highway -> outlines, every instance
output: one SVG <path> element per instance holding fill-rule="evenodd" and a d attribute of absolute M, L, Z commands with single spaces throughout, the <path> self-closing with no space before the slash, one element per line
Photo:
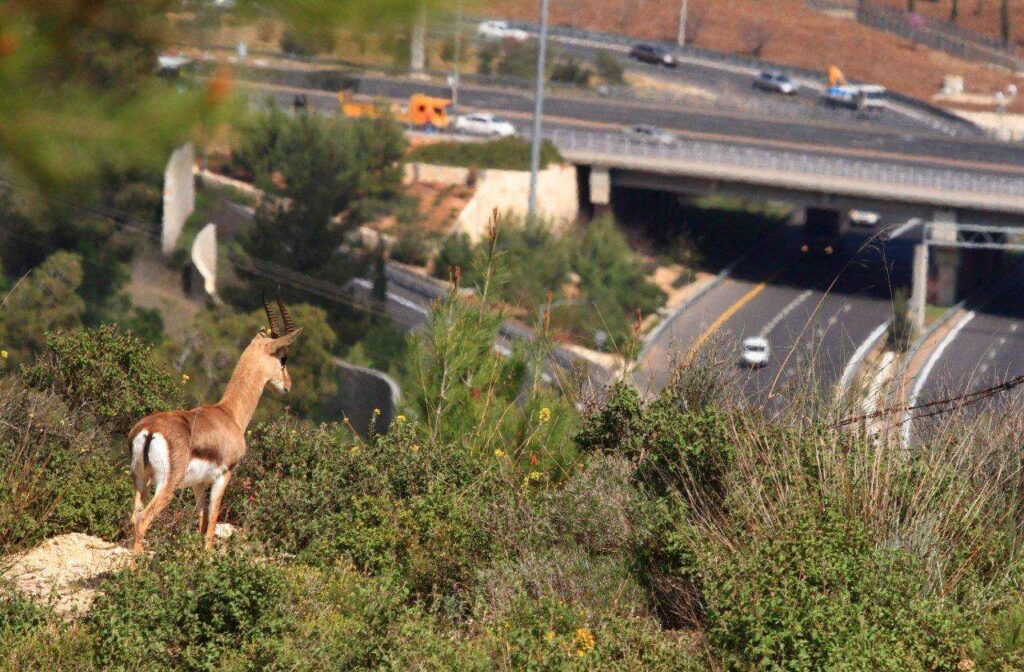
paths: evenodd
<path fill-rule="evenodd" d="M 1006 286 L 996 285 L 992 291 L 965 305 L 964 310 L 949 327 L 946 335 L 932 351 L 919 379 L 915 382 L 916 402 L 920 404 L 947 398 L 954 395 L 987 388 L 1024 374 L 1024 274 L 1017 273 Z M 1021 399 L 1019 389 L 1006 392 L 968 408 L 967 413 L 972 416 L 985 412 L 1004 412 Z M 934 429 L 942 420 L 916 420 L 913 430 L 917 434 Z"/>
<path fill-rule="evenodd" d="M 850 124 L 742 114 L 637 101 L 619 101 L 596 97 L 571 96 L 556 91 L 545 97 L 545 128 L 599 129 L 614 132 L 624 126 L 641 123 L 654 125 L 674 132 L 684 139 L 704 139 L 744 146 L 799 151 L 807 154 L 872 159 L 889 163 L 961 170 L 1024 179 L 1024 154 L 1017 145 L 976 138 L 957 138 L 929 131 L 900 131 L 883 126 Z M 459 90 L 460 109 L 494 112 L 509 117 L 523 132 L 527 129 L 533 106 L 531 93 L 517 89 L 462 84 Z M 306 91 L 312 106 L 325 112 L 336 112 L 339 105 L 334 91 L 316 92 L 307 72 L 263 69 L 260 74 L 272 81 L 254 88 L 258 95 L 271 95 L 279 105 L 288 106 L 295 91 Z M 354 78 L 356 94 L 403 101 L 416 92 L 445 97 L 452 95 L 449 87 L 419 80 L 365 75 Z"/>
<path fill-rule="evenodd" d="M 891 287 L 909 280 L 888 275 L 893 255 L 904 257 L 909 240 L 867 244 L 865 234 L 849 233 L 842 250 L 834 255 L 811 259 L 801 258 L 799 232 L 791 226 L 759 243 L 717 285 L 684 310 L 673 315 L 646 348 L 634 379 L 644 393 L 655 394 L 668 382 L 673 362 L 683 361 L 695 350 L 705 346 L 735 368 L 748 402 L 762 404 L 770 412 L 782 411 L 788 404 L 812 389 L 832 397 L 851 359 L 864 343 L 879 335 L 879 328 L 892 316 Z M 743 338 L 763 335 L 771 345 L 770 362 L 761 369 L 747 369 L 738 365 Z"/>

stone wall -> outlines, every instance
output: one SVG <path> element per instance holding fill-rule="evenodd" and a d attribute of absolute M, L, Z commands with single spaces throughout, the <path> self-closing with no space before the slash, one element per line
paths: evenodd
<path fill-rule="evenodd" d="M 490 169 L 475 171 L 466 168 L 415 163 L 405 165 L 405 182 L 430 182 L 444 184 L 474 184 L 474 195 L 456 220 L 456 230 L 466 233 L 475 241 L 484 236 L 491 213 L 495 210 L 523 215 L 527 212 L 530 175 L 529 171 L 517 171 Z M 579 213 L 579 197 L 575 166 L 571 165 L 550 166 L 538 174 L 538 211 L 541 216 L 552 220 L 557 230 L 561 230 L 574 222 Z"/>

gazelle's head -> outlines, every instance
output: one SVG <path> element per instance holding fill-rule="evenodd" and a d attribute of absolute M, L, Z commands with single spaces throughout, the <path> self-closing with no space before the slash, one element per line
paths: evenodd
<path fill-rule="evenodd" d="M 261 334 L 256 336 L 247 348 L 252 354 L 252 364 L 261 378 L 279 392 L 288 392 L 291 388 L 291 381 L 287 368 L 287 362 L 290 347 L 302 332 L 302 328 L 295 328 L 285 306 L 278 295 L 277 302 L 284 324 L 283 333 L 264 293 L 263 304 L 268 317 L 270 328 L 270 337 Z"/>

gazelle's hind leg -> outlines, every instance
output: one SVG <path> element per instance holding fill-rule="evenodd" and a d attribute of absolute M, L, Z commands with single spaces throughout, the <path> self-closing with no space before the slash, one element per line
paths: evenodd
<path fill-rule="evenodd" d="M 131 520 L 133 525 L 137 525 L 140 515 L 151 499 L 151 493 L 150 484 L 145 475 L 140 477 L 138 476 L 134 479 L 135 489 L 135 498 L 133 512 Z"/>
<path fill-rule="evenodd" d="M 153 433 L 149 440 L 148 463 L 142 470 L 135 471 L 139 473 L 152 472 L 152 479 L 155 484 L 155 492 L 152 500 L 144 504 L 144 508 L 136 515 L 135 530 L 135 537 L 133 551 L 136 555 L 142 553 L 145 534 L 155 517 L 161 513 L 170 503 L 175 487 L 170 468 L 169 449 L 166 439 L 159 433 Z M 137 488 L 137 502 L 142 503 L 146 493 L 139 493 Z M 133 468 L 135 465 L 135 456 L 133 451 Z M 139 442 L 139 437 L 135 437 L 135 443 Z"/>
<path fill-rule="evenodd" d="M 169 481 L 164 480 L 157 485 L 153 499 L 145 507 L 140 514 L 135 529 L 135 537 L 133 549 L 133 553 L 137 555 L 142 553 L 144 549 L 144 537 L 154 518 L 162 512 L 170 503 L 174 490 Z"/>

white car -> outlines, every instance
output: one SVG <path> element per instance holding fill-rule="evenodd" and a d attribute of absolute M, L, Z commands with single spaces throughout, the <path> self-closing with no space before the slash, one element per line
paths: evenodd
<path fill-rule="evenodd" d="M 856 227 L 863 228 L 871 228 L 877 225 L 880 217 L 878 212 L 862 210 L 850 210 L 848 214 L 850 224 Z"/>
<path fill-rule="evenodd" d="M 637 125 L 624 128 L 623 132 L 630 141 L 639 142 L 647 144 L 670 145 L 674 145 L 678 142 L 676 136 L 657 127 L 648 125 Z"/>
<path fill-rule="evenodd" d="M 456 120 L 454 129 L 459 133 L 497 137 L 506 137 L 515 135 L 516 129 L 513 124 L 488 113 L 476 113 L 459 116 Z"/>
<path fill-rule="evenodd" d="M 742 351 L 741 360 L 744 365 L 753 368 L 759 368 L 764 366 L 768 363 L 770 356 L 770 346 L 766 338 L 760 337 L 752 337 L 744 340 L 742 344 Z"/>
<path fill-rule="evenodd" d="M 493 20 L 481 22 L 477 28 L 477 35 L 482 38 L 490 40 L 500 40 L 509 39 L 520 42 L 527 40 L 530 34 L 520 29 L 512 28 L 507 21 Z"/>

